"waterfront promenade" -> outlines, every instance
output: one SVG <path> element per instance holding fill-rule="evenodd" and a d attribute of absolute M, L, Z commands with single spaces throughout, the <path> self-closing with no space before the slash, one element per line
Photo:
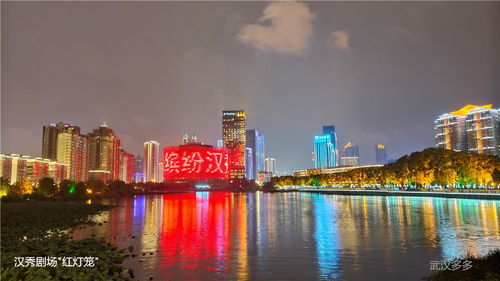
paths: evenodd
<path fill-rule="evenodd" d="M 292 189 L 287 189 L 278 191 L 278 192 L 283 191 L 288 192 L 292 191 L 314 193 L 330 194 L 343 195 L 354 195 L 377 196 L 406 196 L 429 197 L 459 198 L 468 199 L 498 200 L 500 200 L 500 193 L 484 193 L 462 192 L 441 192 L 413 191 L 400 191 L 378 190 L 356 190 L 334 189 L 325 189 L 303 188 L 294 188 Z"/>

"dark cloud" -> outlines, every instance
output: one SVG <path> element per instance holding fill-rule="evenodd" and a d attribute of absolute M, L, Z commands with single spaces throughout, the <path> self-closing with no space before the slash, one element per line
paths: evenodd
<path fill-rule="evenodd" d="M 434 145 L 433 120 L 440 114 L 468 103 L 476 104 L 499 103 L 500 75 L 500 2 L 321 2 L 293 3 L 309 11 L 300 21 L 286 20 L 285 36 L 274 38 L 276 29 L 266 29 L 265 41 L 258 41 L 247 28 L 270 27 L 281 15 L 283 4 L 259 2 L 3 2 L 2 7 L 2 153 L 23 153 L 35 156 L 40 154 L 42 125 L 63 120 L 81 126 L 86 133 L 105 121 L 122 137 L 124 148 L 135 154 L 142 154 L 142 142 L 151 139 L 158 140 L 162 146 L 177 144 L 184 133 L 194 133 L 205 142 L 214 144 L 221 134 L 221 111 L 225 109 L 246 109 L 249 128 L 259 129 L 266 137 L 268 155 L 276 158 L 279 169 L 287 171 L 311 166 L 312 136 L 321 132 L 321 125 L 336 124 L 341 145 L 348 141 L 359 144 L 362 162 L 374 161 L 374 144 L 384 142 L 391 158 Z M 350 49 L 349 55 L 328 45 L 330 39 Z M 307 22 L 299 35 L 288 26 Z M 304 38 L 278 44 L 275 40 L 291 38 Z M 339 37 L 339 31 L 349 35 Z M 256 52 L 254 47 L 264 50 Z"/>

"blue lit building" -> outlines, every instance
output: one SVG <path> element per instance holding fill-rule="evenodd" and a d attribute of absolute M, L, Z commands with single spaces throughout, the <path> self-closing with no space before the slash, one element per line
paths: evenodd
<path fill-rule="evenodd" d="M 334 146 L 332 142 L 332 138 L 331 134 L 325 134 L 321 135 L 314 136 L 314 142 L 315 164 L 315 168 L 323 168 L 334 167 L 336 163 L 336 155 Z"/>
<path fill-rule="evenodd" d="M 220 148 L 224 147 L 224 141 L 222 139 L 218 139 L 217 141 L 217 145 L 216 146 Z"/>
<path fill-rule="evenodd" d="M 251 173 L 247 175 L 247 180 L 254 179 L 258 179 L 258 172 L 263 172 L 265 169 L 264 165 L 265 153 L 265 140 L 263 135 L 257 130 L 253 129 L 248 129 L 250 130 L 246 130 L 246 148 L 251 148 L 253 157 L 252 162 L 252 166 Z"/>
<path fill-rule="evenodd" d="M 376 164 L 384 165 L 387 164 L 387 158 L 386 149 L 384 145 L 382 144 L 377 144 L 375 148 L 376 160 Z"/>
<path fill-rule="evenodd" d="M 253 161 L 254 157 L 253 156 L 253 152 L 251 148 L 247 147 L 245 150 L 245 177 L 250 180 L 251 179 L 256 179 L 251 177 L 254 175 L 253 165 Z"/>
<path fill-rule="evenodd" d="M 333 163 L 330 167 L 338 166 L 339 165 L 338 160 L 338 152 L 337 139 L 336 130 L 334 125 L 326 125 L 324 126 L 323 127 L 323 135 L 329 134 L 331 137 L 331 141 L 333 148 L 334 153 L 333 160 L 332 158 Z"/>

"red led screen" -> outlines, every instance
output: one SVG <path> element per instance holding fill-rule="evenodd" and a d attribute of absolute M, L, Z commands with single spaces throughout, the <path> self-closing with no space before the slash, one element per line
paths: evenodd
<path fill-rule="evenodd" d="M 173 146 L 165 148 L 163 152 L 164 180 L 195 179 L 229 179 L 228 160 L 228 150 L 224 148 L 214 148 L 209 146 L 197 145 L 184 145 L 180 146 Z"/>

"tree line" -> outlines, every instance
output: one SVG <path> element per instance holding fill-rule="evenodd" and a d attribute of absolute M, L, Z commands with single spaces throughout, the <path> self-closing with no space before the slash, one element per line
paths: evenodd
<path fill-rule="evenodd" d="M 392 186 L 408 186 L 419 189 L 435 185 L 447 188 L 480 187 L 500 187 L 500 157 L 459 152 L 437 148 L 429 148 L 422 151 L 403 156 L 395 162 L 381 167 L 375 167 L 359 168 L 337 173 L 313 175 L 301 177 L 285 176 L 273 178 L 272 183 L 276 186 L 341 186 L 345 187 L 369 185 Z"/>
<path fill-rule="evenodd" d="M 0 195 L 6 198 L 4 200 L 16 200 L 26 198 L 34 198 L 34 199 L 46 197 L 75 198 L 81 198 L 99 195 L 106 196 L 118 196 L 138 193 L 133 184 L 124 182 L 119 180 L 116 180 L 105 183 L 103 181 L 97 180 L 82 182 L 77 182 L 70 180 L 63 180 L 58 184 L 51 178 L 46 177 L 39 180 L 37 184 L 33 184 L 25 178 L 13 184 L 9 184 L 9 182 L 3 178 L 0 178 L 1 184 L 0 191 Z"/>

